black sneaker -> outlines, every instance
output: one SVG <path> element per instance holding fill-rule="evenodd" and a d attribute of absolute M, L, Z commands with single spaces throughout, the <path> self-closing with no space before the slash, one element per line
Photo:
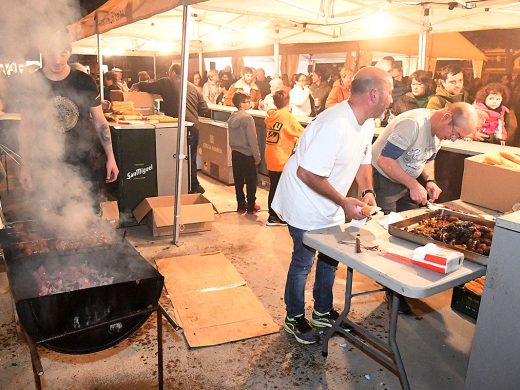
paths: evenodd
<path fill-rule="evenodd" d="M 332 327 L 333 323 L 339 318 L 339 313 L 333 309 L 326 313 L 322 314 L 313 309 L 313 311 L 311 319 L 311 323 L 314 327 L 319 328 Z"/>
<path fill-rule="evenodd" d="M 242 214 L 246 213 L 247 209 L 247 208 L 246 204 L 242 204 L 237 206 L 237 213 Z"/>
<path fill-rule="evenodd" d="M 319 336 L 314 333 L 312 328 L 309 323 L 305 318 L 303 314 L 302 314 L 293 318 L 286 317 L 284 323 L 284 327 L 285 331 L 293 335 L 298 342 L 302 344 L 314 344 L 319 340 Z"/>
<path fill-rule="evenodd" d="M 275 216 L 269 216 L 266 225 L 269 226 L 286 226 L 287 224 L 286 222 Z"/>

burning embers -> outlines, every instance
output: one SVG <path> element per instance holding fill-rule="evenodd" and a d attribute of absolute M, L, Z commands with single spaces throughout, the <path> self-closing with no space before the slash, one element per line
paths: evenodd
<path fill-rule="evenodd" d="M 33 273 L 34 278 L 38 284 L 38 295 L 43 296 L 55 294 L 112 284 L 115 278 L 106 272 L 101 272 L 94 268 L 89 267 L 86 263 L 77 265 L 69 265 L 62 270 L 55 273 L 48 272 L 43 264 L 38 267 Z"/>

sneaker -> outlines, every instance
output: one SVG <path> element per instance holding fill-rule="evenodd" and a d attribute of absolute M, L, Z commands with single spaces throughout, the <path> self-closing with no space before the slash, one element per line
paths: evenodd
<path fill-rule="evenodd" d="M 237 209 L 237 213 L 242 214 L 246 213 L 247 212 L 247 208 L 246 204 L 240 204 L 242 205 L 238 205 Z"/>
<path fill-rule="evenodd" d="M 259 210 L 260 212 L 260 206 L 257 204 L 255 204 L 254 207 L 249 207 L 248 205 L 247 210 L 247 214 L 256 214 Z"/>
<path fill-rule="evenodd" d="M 311 323 L 314 327 L 319 328 L 332 327 L 333 323 L 339 318 L 339 313 L 333 309 L 328 312 L 323 314 L 318 312 L 314 309 L 312 315 L 311 319 Z"/>
<path fill-rule="evenodd" d="M 284 323 L 284 327 L 285 331 L 295 336 L 296 341 L 302 344 L 314 344 L 319 340 L 319 336 L 314 333 L 312 328 L 309 323 L 305 318 L 303 314 L 302 314 L 293 318 L 286 317 Z"/>
<path fill-rule="evenodd" d="M 269 216 L 266 225 L 269 226 L 286 226 L 287 224 L 286 222 L 275 216 Z"/>

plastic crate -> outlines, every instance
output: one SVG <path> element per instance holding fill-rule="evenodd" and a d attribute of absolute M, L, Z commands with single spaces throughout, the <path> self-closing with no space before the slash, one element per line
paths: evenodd
<path fill-rule="evenodd" d="M 451 307 L 454 311 L 464 314 L 476 321 L 478 315 L 480 304 L 481 298 L 482 297 L 478 295 L 467 289 L 462 286 L 458 286 L 453 288 Z"/>

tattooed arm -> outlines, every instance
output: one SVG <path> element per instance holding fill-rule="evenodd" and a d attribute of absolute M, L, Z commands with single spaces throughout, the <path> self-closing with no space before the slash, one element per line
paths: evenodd
<path fill-rule="evenodd" d="M 105 152 L 107 160 L 106 167 L 106 181 L 107 183 L 115 181 L 117 179 L 119 172 L 115 159 L 112 147 L 112 143 L 109 126 L 103 114 L 101 106 L 90 107 L 90 112 L 92 116 L 97 136 Z"/>

